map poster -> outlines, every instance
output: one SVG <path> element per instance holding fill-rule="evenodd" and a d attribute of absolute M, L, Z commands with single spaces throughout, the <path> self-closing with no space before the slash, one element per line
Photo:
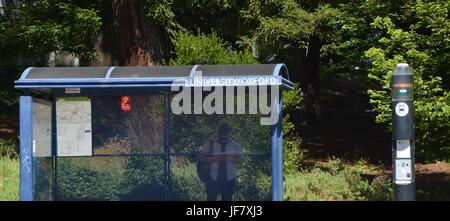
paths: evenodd
<path fill-rule="evenodd" d="M 56 102 L 57 135 L 57 151 L 58 156 L 92 156 L 92 136 L 91 113 L 91 103 L 88 97 L 64 97 L 62 98 L 58 98 Z"/>

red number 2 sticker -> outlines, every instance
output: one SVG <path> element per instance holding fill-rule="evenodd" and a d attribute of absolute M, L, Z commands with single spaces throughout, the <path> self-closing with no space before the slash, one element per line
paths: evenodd
<path fill-rule="evenodd" d="M 131 97 L 129 96 L 121 96 L 121 110 L 124 111 L 128 112 L 131 111 L 131 107 L 130 103 Z"/>

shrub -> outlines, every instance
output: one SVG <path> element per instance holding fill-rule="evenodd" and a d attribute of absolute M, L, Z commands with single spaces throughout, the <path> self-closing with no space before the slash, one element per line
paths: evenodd
<path fill-rule="evenodd" d="M 196 170 L 196 163 L 197 159 L 190 159 L 183 157 L 175 157 L 171 162 L 172 167 L 171 168 L 171 190 L 169 200 L 192 201 L 190 200 L 198 201 L 202 201 L 206 200 L 206 191 L 204 183 L 199 179 Z"/>
<path fill-rule="evenodd" d="M 301 138 L 297 137 L 294 137 L 290 139 L 284 139 L 283 144 L 283 167 L 284 173 L 288 174 L 297 172 L 299 169 L 301 165 L 301 161 L 305 158 L 306 152 L 306 150 L 301 149 Z"/>
<path fill-rule="evenodd" d="M 69 159 L 59 158 L 58 162 L 57 177 L 58 175 L 57 186 L 57 193 L 56 200 L 119 200 L 119 183 L 121 182 L 121 178 L 110 171 L 99 169 L 86 165 L 81 164 L 78 161 L 72 162 L 73 159 Z"/>
<path fill-rule="evenodd" d="M 311 171 L 303 171 L 286 175 L 285 188 L 285 199 L 288 200 L 392 200 L 392 189 L 390 179 L 385 176 L 378 177 L 371 183 L 362 177 L 358 171 L 350 167 L 345 166 L 342 160 L 338 159 L 334 159 L 329 162 L 329 168 L 325 169 L 318 167 L 313 168 Z"/>
<path fill-rule="evenodd" d="M 257 62 L 248 51 L 240 51 L 230 50 L 230 46 L 227 50 L 226 45 L 215 33 L 208 35 L 202 34 L 194 35 L 190 33 L 181 31 L 173 34 L 172 42 L 175 47 L 175 53 L 176 59 L 170 61 L 171 65 L 183 65 L 206 64 L 256 64 Z"/>
<path fill-rule="evenodd" d="M 13 139 L 0 139 L 0 157 L 3 157 L 13 159 L 18 159 L 19 157 L 17 144 L 15 140 Z"/>
<path fill-rule="evenodd" d="M 165 163 L 162 157 L 144 156 L 132 156 L 127 162 L 125 166 L 122 181 L 120 184 L 121 194 L 120 200 L 164 200 L 165 185 L 164 181 L 165 181 L 164 167 Z"/>
<path fill-rule="evenodd" d="M 297 136 L 296 129 L 294 122 L 296 122 L 295 116 L 299 113 L 301 107 L 303 102 L 303 97 L 300 96 L 300 88 L 298 84 L 295 84 L 293 90 L 284 90 L 283 93 L 283 129 L 284 137 L 287 138 L 291 138 Z"/>
<path fill-rule="evenodd" d="M 301 149 L 301 137 L 298 135 L 295 123 L 296 119 L 294 118 L 300 109 L 303 101 L 303 99 L 300 95 L 300 88 L 298 84 L 295 84 L 293 90 L 283 91 L 283 168 L 285 173 L 295 173 L 300 168 L 301 162 L 305 157 L 306 153 L 306 150 Z"/>
<path fill-rule="evenodd" d="M 269 157 L 261 157 L 257 156 L 255 157 L 245 157 L 243 162 L 238 166 L 237 183 L 235 193 L 232 200 L 241 201 L 245 200 L 260 201 L 271 200 L 271 166 Z"/>
<path fill-rule="evenodd" d="M 58 200 L 119 200 L 122 190 L 120 186 L 123 180 L 124 168 L 128 161 L 127 157 L 59 157 L 57 161 L 57 193 L 55 197 Z M 104 146 L 95 149 L 96 153 L 101 154 L 119 154 L 128 153 L 130 144 L 127 140 L 117 136 L 107 139 Z M 45 166 L 35 170 L 38 186 L 35 185 L 36 192 L 42 192 L 40 195 L 45 199 L 48 184 L 52 177 L 51 169 Z M 47 159 L 41 158 L 36 161 L 38 163 Z"/>

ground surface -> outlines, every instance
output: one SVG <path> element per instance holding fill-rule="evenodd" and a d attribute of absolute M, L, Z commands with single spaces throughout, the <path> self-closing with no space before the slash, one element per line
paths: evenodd
<path fill-rule="evenodd" d="M 16 114 L 6 113 L 4 113 L 0 112 L 0 138 L 4 138 L 2 139 L 8 138 L 12 138 L 17 136 L 18 132 L 18 122 L 19 124 L 18 118 Z"/>

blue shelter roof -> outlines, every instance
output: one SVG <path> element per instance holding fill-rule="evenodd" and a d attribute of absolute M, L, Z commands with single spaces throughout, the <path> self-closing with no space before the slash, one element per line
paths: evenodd
<path fill-rule="evenodd" d="M 259 64 L 255 65 L 204 65 L 182 66 L 160 66 L 138 67 L 30 67 L 25 70 L 21 76 L 15 83 L 15 88 L 42 91 L 50 93 L 54 91 L 69 88 L 83 88 L 93 92 L 95 89 L 120 88 L 168 88 L 174 86 L 259 86 L 263 85 L 268 86 L 278 85 L 287 89 L 292 89 L 293 84 L 289 79 L 288 70 L 284 64 Z"/>

